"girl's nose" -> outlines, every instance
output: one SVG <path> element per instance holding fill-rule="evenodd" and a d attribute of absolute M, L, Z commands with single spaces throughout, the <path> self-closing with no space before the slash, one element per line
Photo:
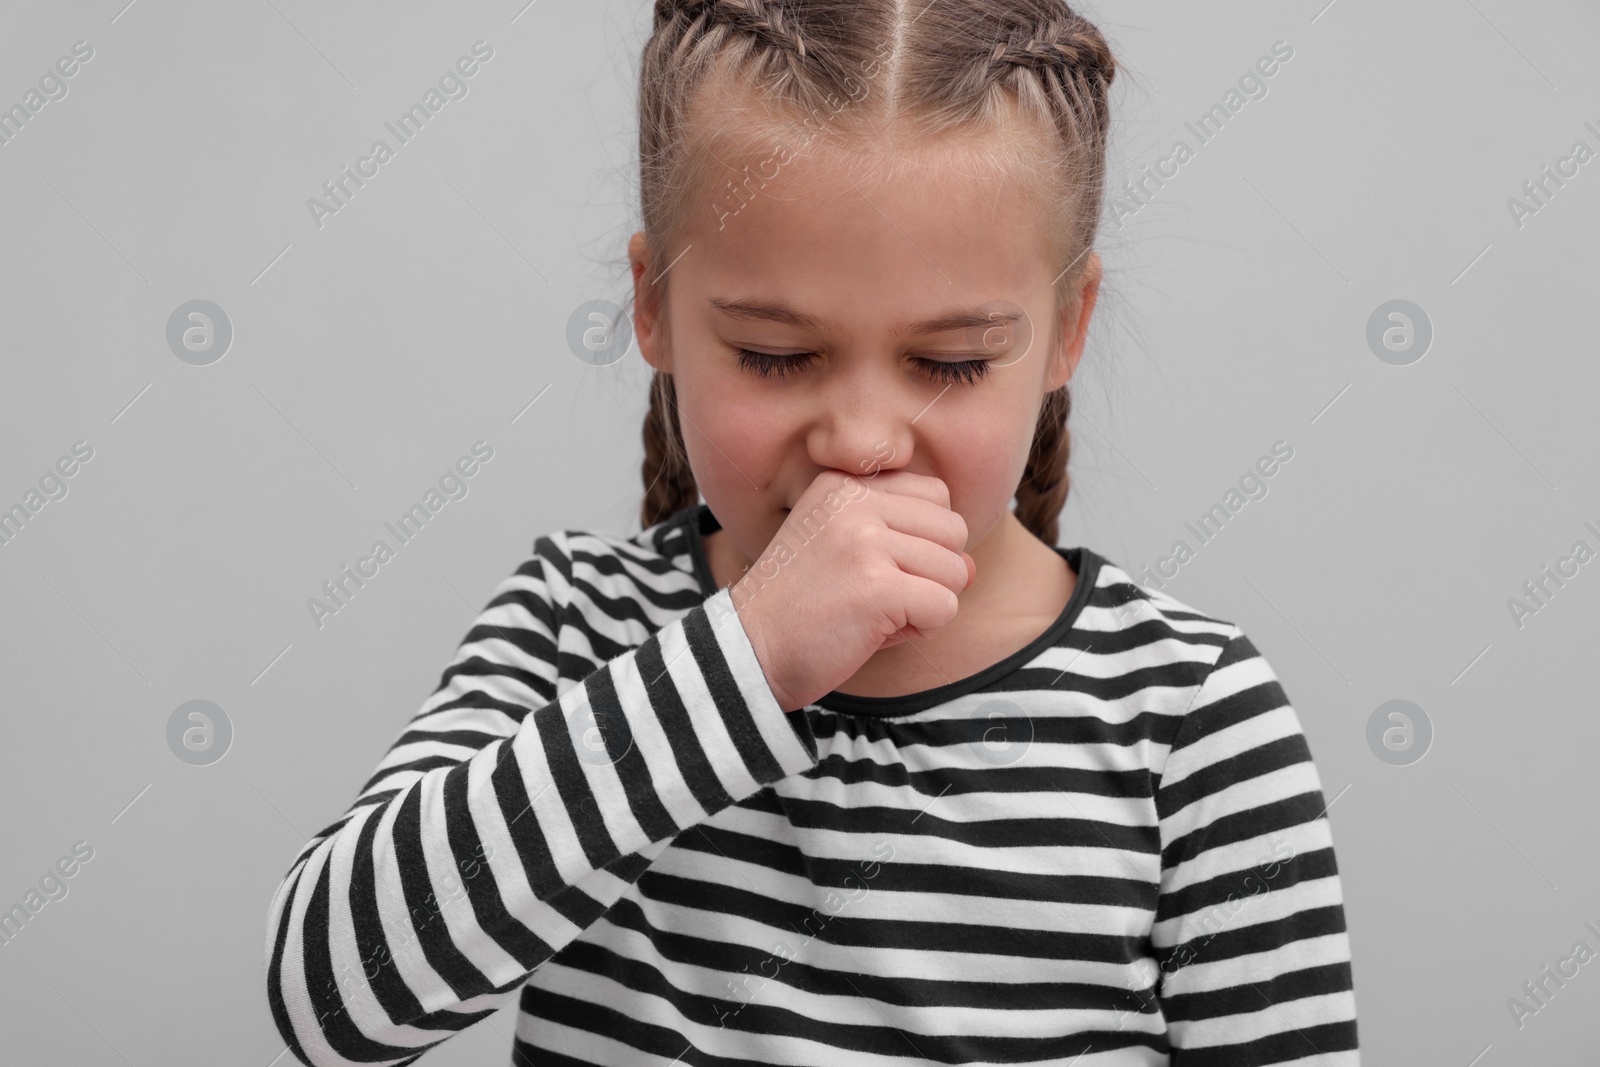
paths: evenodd
<path fill-rule="evenodd" d="M 859 477 L 869 478 L 881 470 L 897 469 L 910 464 L 913 451 L 915 412 L 903 414 L 896 410 L 855 408 L 847 411 L 832 410 L 815 419 L 807 432 L 807 446 L 812 460 L 820 466 L 836 468 Z"/>

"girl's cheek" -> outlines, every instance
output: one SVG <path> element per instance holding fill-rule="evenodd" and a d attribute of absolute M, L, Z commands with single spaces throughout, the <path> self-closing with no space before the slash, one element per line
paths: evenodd
<path fill-rule="evenodd" d="M 730 398 L 726 407 L 711 418 L 715 429 L 706 426 L 707 431 L 733 462 L 742 466 L 760 466 L 770 463 L 774 456 L 793 435 L 790 429 L 794 414 L 782 403 L 747 396 L 739 399 Z"/>

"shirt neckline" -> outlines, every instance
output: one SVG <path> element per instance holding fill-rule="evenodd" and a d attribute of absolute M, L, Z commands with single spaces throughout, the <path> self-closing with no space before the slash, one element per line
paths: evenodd
<path fill-rule="evenodd" d="M 1063 636 L 1071 630 L 1092 595 L 1103 558 L 1085 546 L 1051 546 L 1065 560 L 1077 576 L 1073 593 L 1054 622 L 1029 644 L 979 672 L 947 684 L 904 695 L 881 697 L 855 695 L 833 690 L 807 705 L 854 715 L 887 717 L 909 715 L 979 690 L 1016 671 L 1045 650 L 1058 644 Z M 679 510 L 669 523 L 681 527 L 695 574 L 706 597 L 719 593 L 702 540 L 722 527 L 705 502 L 699 502 Z"/>

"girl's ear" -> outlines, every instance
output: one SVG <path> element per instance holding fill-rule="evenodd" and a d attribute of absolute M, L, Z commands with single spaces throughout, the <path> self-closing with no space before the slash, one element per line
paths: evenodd
<path fill-rule="evenodd" d="M 1045 387 L 1045 392 L 1051 392 L 1066 384 L 1075 373 L 1083 351 L 1088 325 L 1096 303 L 1102 274 L 1101 260 L 1097 253 L 1090 252 L 1079 293 L 1078 312 L 1074 318 L 1070 309 L 1062 313 L 1060 325 L 1060 341 L 1052 355 L 1053 361 Z"/>
<path fill-rule="evenodd" d="M 649 262 L 645 231 L 634 232 L 630 239 L 628 249 L 634 288 L 633 324 L 636 341 L 645 360 L 657 371 L 670 374 L 670 362 L 664 350 L 665 346 L 659 344 L 658 326 L 660 321 L 660 295 L 652 283 L 655 273 Z"/>

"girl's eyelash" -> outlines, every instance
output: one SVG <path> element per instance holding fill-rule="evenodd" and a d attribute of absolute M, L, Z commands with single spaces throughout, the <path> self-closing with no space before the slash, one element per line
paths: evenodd
<path fill-rule="evenodd" d="M 739 348 L 737 352 L 738 365 L 763 377 L 784 377 L 801 369 L 812 359 L 813 353 L 778 355 Z M 990 369 L 988 360 L 944 361 L 914 356 L 914 361 L 921 366 L 929 378 L 938 382 L 971 384 L 987 376 Z"/>

